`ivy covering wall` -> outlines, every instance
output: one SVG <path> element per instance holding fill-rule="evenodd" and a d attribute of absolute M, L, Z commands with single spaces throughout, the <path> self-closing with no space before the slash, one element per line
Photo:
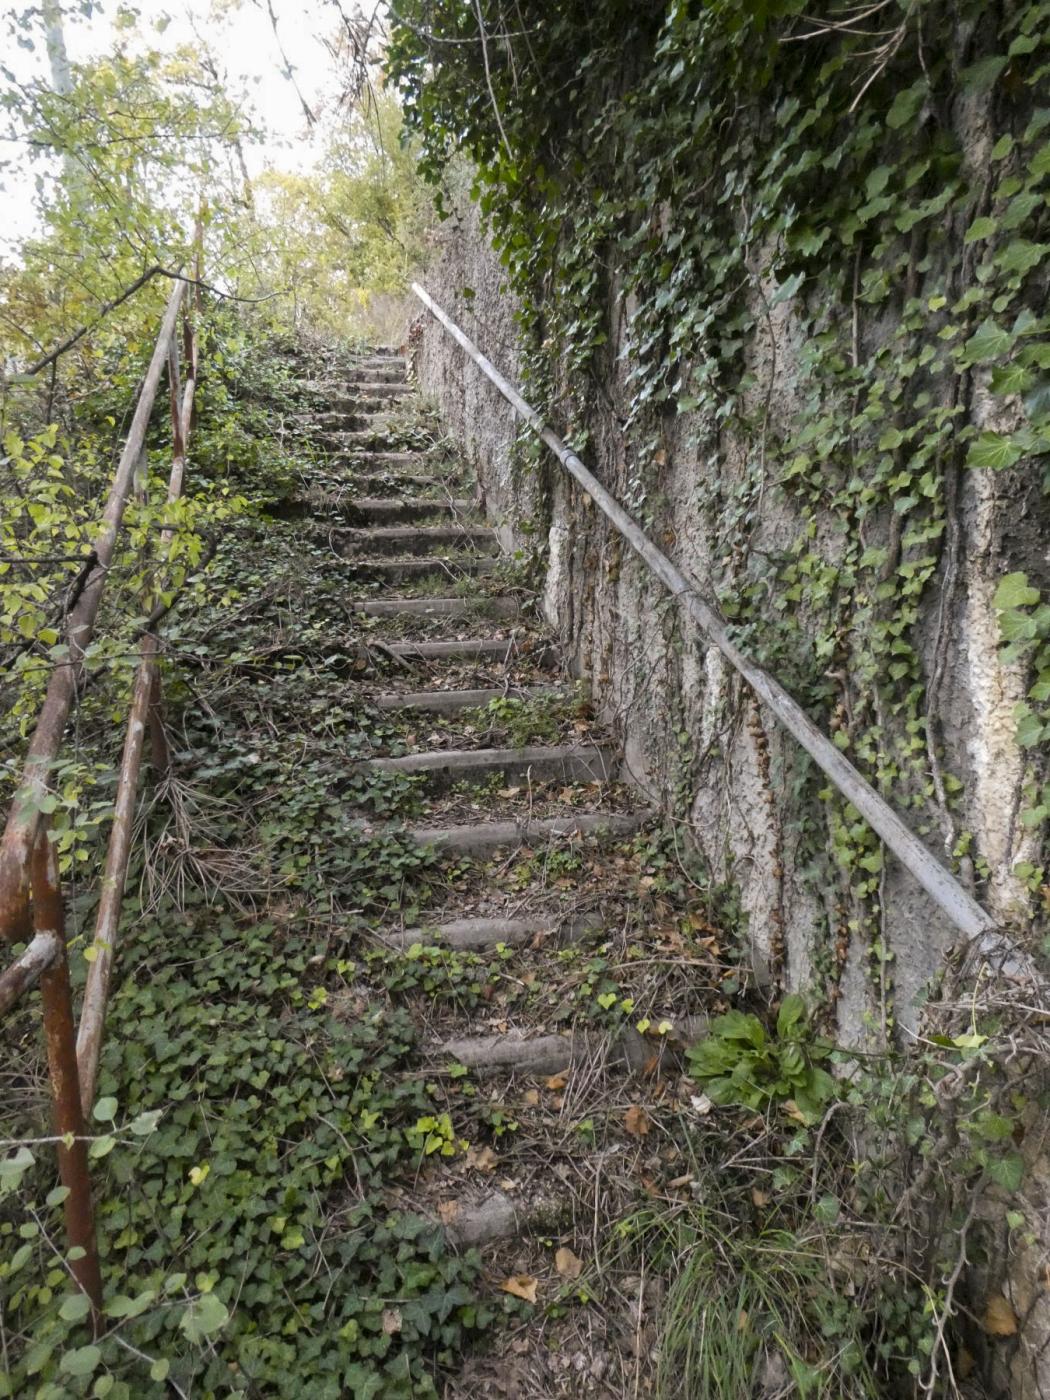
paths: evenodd
<path fill-rule="evenodd" d="M 1045 909 L 1043 833 L 1050 803 L 1043 765 L 1050 726 L 1050 613 L 1046 551 L 1046 455 L 1050 450 L 1050 320 L 1046 313 L 1050 176 L 1050 5 L 923 2 L 835 9 L 816 19 L 802 3 L 710 3 L 472 6 L 399 0 L 391 66 L 435 181 L 462 152 L 517 312 L 528 394 L 624 501 L 716 598 L 746 647 L 777 675 L 845 752 L 993 910 L 1025 926 Z M 749 729 L 753 769 L 775 797 L 777 831 L 764 847 L 765 862 L 813 897 L 796 897 L 808 947 L 796 966 L 834 999 L 852 947 L 879 990 L 884 1026 L 894 1019 L 886 863 L 877 839 L 790 749 L 770 740 L 771 723 L 730 687 L 722 697 Z M 625 589 L 603 529 L 562 486 L 545 492 L 545 525 L 560 514 L 577 641 L 597 671 L 626 663 L 628 625 L 602 616 L 603 592 Z M 667 797 L 680 802 L 707 782 L 696 729 L 711 696 L 676 706 L 689 667 L 667 656 L 668 687 L 649 687 L 646 745 Z M 771 975 L 782 971 L 787 894 L 766 900 L 759 940 Z M 633 609 L 650 612 L 657 594 L 635 574 Z M 897 937 L 923 938 L 910 903 Z M 458 302 L 469 320 L 473 287 Z"/>

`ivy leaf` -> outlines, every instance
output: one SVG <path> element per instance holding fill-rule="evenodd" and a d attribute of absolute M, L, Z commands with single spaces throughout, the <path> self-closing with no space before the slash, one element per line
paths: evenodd
<path fill-rule="evenodd" d="M 229 1319 L 229 1310 L 214 1293 L 207 1293 L 194 1300 L 181 1316 L 178 1326 L 190 1342 L 196 1344 L 205 1336 L 222 1328 Z"/>
<path fill-rule="evenodd" d="M 60 1317 L 64 1320 L 70 1322 L 78 1322 L 87 1316 L 91 1307 L 90 1301 L 86 1294 L 78 1292 L 65 1298 L 59 1310 Z"/>
<path fill-rule="evenodd" d="M 783 283 L 779 285 L 770 299 L 770 307 L 776 306 L 793 297 L 801 286 L 805 278 L 805 273 L 800 272 L 791 275 Z"/>
<path fill-rule="evenodd" d="M 1004 576 L 997 587 L 993 601 L 996 608 L 1001 611 L 1030 606 L 1038 603 L 1040 596 L 1039 591 L 1029 586 L 1026 574 L 1022 572 L 1014 572 Z"/>
<path fill-rule="evenodd" d="M 1024 1159 L 1017 1153 L 990 1162 L 988 1166 L 988 1173 L 991 1179 L 1008 1191 L 1012 1192 L 1019 1189 L 1024 1175 Z"/>
<path fill-rule="evenodd" d="M 963 90 L 970 93 L 979 94 L 990 90 L 1008 64 L 1008 58 L 1004 55 L 994 55 L 980 60 L 962 70 L 959 78 Z"/>
<path fill-rule="evenodd" d="M 1025 749 L 1037 747 L 1042 741 L 1046 727 L 1039 716 L 1024 706 L 1024 713 L 1018 723 L 1015 736 L 1018 746 Z"/>
<path fill-rule="evenodd" d="M 979 240 L 985 240 L 994 235 L 998 226 L 995 219 L 988 216 L 976 218 L 964 235 L 964 243 L 969 244 Z"/>
<path fill-rule="evenodd" d="M 1021 239 L 1012 241 L 996 255 L 994 261 L 1001 270 L 1008 273 L 1024 276 L 1041 262 L 1050 249 L 1050 245 L 1043 243 L 1034 243 Z"/>
<path fill-rule="evenodd" d="M 1015 342 L 1012 333 L 1006 330 L 991 318 L 986 318 L 978 327 L 974 334 L 964 343 L 963 350 L 968 364 L 985 363 L 1001 357 L 1009 352 Z"/>
<path fill-rule="evenodd" d="M 60 1369 L 69 1375 L 78 1377 L 87 1376 L 93 1373 L 101 1360 L 101 1349 L 93 1344 L 64 1353 L 60 1361 Z"/>
<path fill-rule="evenodd" d="M 1000 470 L 1013 466 L 1023 454 L 1021 449 L 1010 436 L 991 431 L 985 431 L 971 442 L 966 460 L 967 467 Z"/>
<path fill-rule="evenodd" d="M 897 130 L 911 122 L 919 110 L 927 91 L 926 83 L 923 78 L 908 88 L 897 93 L 886 117 L 886 125 L 892 130 Z"/>
<path fill-rule="evenodd" d="M 993 394 L 1000 395 L 1021 394 L 1031 387 L 1034 377 L 1032 371 L 1023 365 L 1014 363 L 1004 366 L 998 366 L 993 369 L 990 387 Z"/>

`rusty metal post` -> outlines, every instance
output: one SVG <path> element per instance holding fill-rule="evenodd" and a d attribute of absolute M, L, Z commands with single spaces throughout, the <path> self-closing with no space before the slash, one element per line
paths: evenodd
<path fill-rule="evenodd" d="M 57 1144 L 59 1175 L 68 1192 L 63 1206 L 69 1247 L 84 1251 L 79 1258 L 68 1261 L 75 1280 L 91 1302 L 94 1327 L 97 1333 L 102 1309 L 102 1282 L 97 1248 L 84 1121 L 77 1068 L 71 988 L 65 941 L 65 922 L 55 849 L 48 837 L 47 824 L 41 824 L 34 849 L 31 874 L 34 922 L 37 937 L 59 944 L 55 959 L 40 976 L 44 1024 L 53 1103 L 55 1135 L 65 1139 Z"/>
<path fill-rule="evenodd" d="M 93 945 L 94 959 L 89 966 L 81 1007 L 76 1047 L 81 1098 L 85 1115 L 90 1113 L 93 1103 L 108 1000 L 131 844 L 144 738 L 154 677 L 157 640 L 151 633 L 143 638 L 141 660 L 137 671 L 119 775 L 113 819 L 102 880 Z"/>

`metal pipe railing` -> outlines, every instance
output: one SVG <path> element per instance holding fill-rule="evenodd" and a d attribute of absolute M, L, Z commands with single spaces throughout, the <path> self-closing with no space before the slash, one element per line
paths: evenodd
<path fill-rule="evenodd" d="M 76 1249 L 72 1272 L 90 1301 L 93 1324 L 99 1326 L 102 1308 L 101 1276 L 96 1246 L 85 1126 L 93 1101 L 123 895 L 127 874 L 145 731 L 150 726 L 154 763 L 167 768 L 167 745 L 160 719 L 159 640 L 150 622 L 142 637 L 99 902 L 94 942 L 96 956 L 89 968 L 78 1033 L 73 1010 L 57 855 L 41 808 L 83 675 L 84 656 L 93 634 L 105 581 L 115 553 L 119 531 L 145 450 L 145 439 L 162 373 L 167 366 L 171 401 L 172 457 L 167 498 L 172 504 L 182 493 L 198 369 L 198 341 L 191 316 L 184 315 L 183 351 L 188 372 L 184 391 L 180 387 L 178 322 L 187 284 L 179 280 L 170 295 L 92 551 L 85 585 L 66 620 L 67 657 L 53 667 L 0 847 L 0 941 L 27 941 L 27 947 L 0 975 L 0 1015 L 9 1010 L 33 985 L 40 984 L 60 1176 L 68 1191 L 64 1204 L 68 1244 Z M 160 533 L 161 559 L 174 536 L 174 527 L 166 526 Z"/>
<path fill-rule="evenodd" d="M 154 755 L 157 751 L 160 681 L 158 667 L 159 639 L 153 631 L 143 636 L 126 733 L 92 947 L 94 955 L 88 968 L 79 1021 L 76 1049 L 81 1097 L 85 1116 L 89 1115 L 93 1105 L 132 840 L 134 815 L 147 725 L 153 724 Z M 191 321 L 186 317 L 184 347 L 187 369 L 185 389 L 180 386 L 177 334 L 173 332 L 168 355 L 172 438 L 172 462 L 166 500 L 172 505 L 182 493 L 197 374 L 197 342 Z M 162 553 L 175 537 L 173 527 L 164 527 L 160 539 Z"/>
<path fill-rule="evenodd" d="M 53 765 L 62 742 L 69 714 L 82 677 L 84 655 L 92 637 L 102 593 L 156 396 L 185 291 L 185 282 L 177 281 L 173 287 L 119 463 L 110 490 L 92 552 L 94 562 L 82 592 L 70 612 L 66 624 L 68 659 L 55 665 L 24 764 L 22 782 L 13 802 L 0 847 L 0 938 L 12 942 L 24 937 L 28 930 L 29 864 L 41 821 L 40 803 L 48 791 Z"/>
<path fill-rule="evenodd" d="M 413 292 L 566 468 L 740 675 L 769 708 L 950 919 L 966 936 L 994 941 L 996 957 L 1017 963 L 1021 958 L 996 940 L 997 924 L 945 867 L 937 860 L 837 747 L 818 729 L 788 692 L 763 668 L 741 651 L 731 639 L 726 625 L 713 607 L 703 600 L 696 586 L 659 550 L 587 468 L 419 284 L 412 283 Z"/>

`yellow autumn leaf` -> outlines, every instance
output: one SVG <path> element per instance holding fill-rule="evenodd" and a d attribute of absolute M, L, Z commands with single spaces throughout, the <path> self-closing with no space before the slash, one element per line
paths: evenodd
<path fill-rule="evenodd" d="M 534 1277 L 527 1275 L 513 1275 L 498 1285 L 500 1289 L 531 1304 L 536 1304 L 538 1282 Z"/>

